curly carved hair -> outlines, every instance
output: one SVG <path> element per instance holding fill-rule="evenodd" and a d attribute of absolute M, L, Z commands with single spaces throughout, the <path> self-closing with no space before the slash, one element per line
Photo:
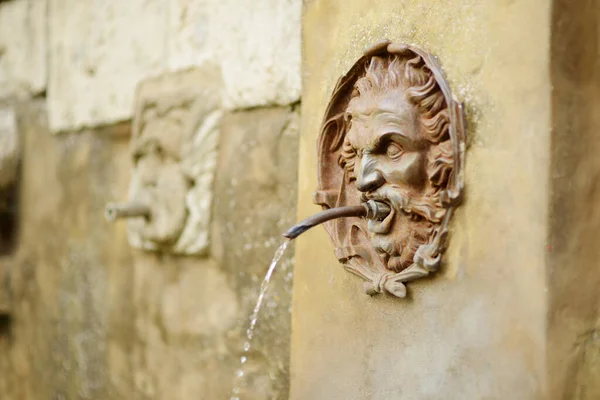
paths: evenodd
<path fill-rule="evenodd" d="M 410 58 L 394 55 L 383 57 L 376 56 L 372 57 L 366 66 L 365 74 L 356 81 L 348 109 L 359 98 L 380 96 L 392 89 L 404 88 L 408 101 L 416 106 L 420 115 L 423 138 L 432 144 L 429 156 L 428 174 L 431 187 L 429 195 L 436 197 L 441 189 L 445 188 L 452 170 L 453 160 L 453 153 L 449 133 L 450 119 L 448 105 L 432 71 L 426 66 L 424 60 L 419 56 L 413 53 L 414 57 Z M 357 153 L 346 139 L 343 144 L 339 161 L 339 165 L 345 169 L 347 177 L 350 181 L 355 179 L 354 168 Z M 349 130 L 351 122 L 351 117 L 348 112 L 345 117 L 346 126 Z"/>

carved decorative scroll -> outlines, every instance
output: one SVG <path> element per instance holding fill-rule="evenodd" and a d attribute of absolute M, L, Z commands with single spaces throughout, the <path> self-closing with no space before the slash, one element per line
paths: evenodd
<path fill-rule="evenodd" d="M 380 222 L 356 218 L 344 218 L 327 222 L 325 227 L 335 247 L 335 253 L 343 268 L 365 279 L 365 291 L 370 295 L 387 292 L 399 297 L 406 296 L 405 283 L 429 275 L 439 269 L 452 213 L 461 200 L 465 143 L 465 127 L 462 106 L 452 94 L 440 67 L 433 56 L 416 46 L 392 43 L 386 40 L 371 47 L 337 83 L 327 107 L 318 142 L 318 188 L 312 199 L 325 209 L 356 204 L 370 200 L 387 203 L 393 211 Z"/>

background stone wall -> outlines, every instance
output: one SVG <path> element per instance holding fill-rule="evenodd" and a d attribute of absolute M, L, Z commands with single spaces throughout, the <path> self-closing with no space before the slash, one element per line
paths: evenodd
<path fill-rule="evenodd" d="M 245 338 L 245 333 L 263 275 L 284 231 L 296 218 L 297 147 L 300 92 L 300 0 L 134 0 L 130 1 L 72 0 L 0 0 L 0 100 L 15 113 L 22 149 L 15 228 L 8 230 L 13 245 L 1 247 L 0 263 L 0 399 L 229 399 Z M 104 220 L 104 207 L 108 201 L 126 199 L 132 168 L 130 137 L 135 87 L 146 78 L 199 65 L 211 59 L 221 72 L 223 113 L 213 197 L 210 250 L 201 257 L 185 257 L 130 248 L 124 221 L 111 224 Z M 246 368 L 249 386 L 244 390 L 244 399 L 287 398 L 290 308 L 293 253 L 290 249 L 272 283 Z"/>

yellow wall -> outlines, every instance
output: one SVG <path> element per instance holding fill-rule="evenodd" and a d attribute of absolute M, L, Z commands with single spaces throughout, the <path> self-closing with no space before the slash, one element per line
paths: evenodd
<path fill-rule="evenodd" d="M 543 398 L 546 385 L 545 335 L 546 329 L 545 259 L 547 250 L 551 116 L 549 57 L 551 4 L 544 0 L 478 2 L 465 0 L 443 2 L 382 0 L 318 0 L 305 2 L 303 20 L 303 92 L 299 188 L 299 219 L 318 211 L 310 197 L 316 186 L 316 142 L 322 116 L 337 78 L 346 72 L 367 46 L 382 38 L 419 45 L 438 56 L 456 96 L 466 103 L 468 122 L 468 147 L 466 163 L 466 196 L 452 223 L 449 248 L 444 257 L 443 270 L 434 279 L 409 284 L 409 299 L 363 295 L 361 280 L 345 272 L 337 262 L 325 231 L 321 227 L 302 236 L 297 245 L 293 308 L 292 365 L 292 399 L 524 399 Z"/>

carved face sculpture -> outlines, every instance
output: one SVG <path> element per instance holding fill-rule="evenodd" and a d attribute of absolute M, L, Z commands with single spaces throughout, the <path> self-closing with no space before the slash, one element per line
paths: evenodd
<path fill-rule="evenodd" d="M 222 113 L 220 105 L 220 77 L 218 68 L 211 64 L 200 67 L 171 73 L 144 81 L 138 89 L 132 139 L 134 170 L 130 187 L 130 201 L 148 206 L 150 210 L 150 219 L 141 218 L 131 219 L 128 224 L 129 240 L 132 246 L 152 250 L 163 250 L 178 254 L 201 254 L 207 252 L 209 244 L 210 210 L 212 202 L 212 185 L 216 168 L 219 126 Z"/>
<path fill-rule="evenodd" d="M 346 136 L 342 155 L 345 166 L 352 169 L 348 174 L 348 180 L 356 180 L 356 189 L 362 193 L 362 200 L 375 200 L 384 202 L 391 206 L 393 212 L 382 221 L 369 220 L 368 226 L 373 246 L 389 270 L 399 272 L 411 265 L 417 249 L 427 241 L 432 232 L 432 228 L 444 211 L 435 194 L 436 185 L 435 176 L 430 178 L 430 172 L 444 173 L 448 176 L 448 171 L 436 171 L 430 164 L 433 148 L 440 140 L 449 139 L 446 134 L 434 130 L 447 128 L 447 122 L 431 128 L 422 123 L 430 113 L 435 118 L 445 108 L 441 91 L 433 86 L 424 86 L 422 82 L 428 82 L 426 74 L 395 56 L 387 58 L 373 57 L 364 76 L 357 81 L 354 95 L 346 111 L 346 119 L 350 128 Z M 420 111 L 418 99 L 424 96 L 440 98 L 438 109 L 429 109 L 427 114 Z M 451 163 L 441 168 L 452 169 Z M 435 106 L 436 98 L 431 101 Z"/>
<path fill-rule="evenodd" d="M 426 275 L 438 268 L 451 210 L 457 199 L 462 184 L 457 178 L 462 166 L 461 154 L 456 154 L 462 145 L 462 122 L 459 105 L 443 90 L 432 69 L 437 66 L 421 49 L 384 42 L 371 49 L 339 83 L 334 93 L 320 138 L 321 147 L 320 188 L 316 195 L 317 203 L 330 207 L 374 200 L 388 204 L 392 211 L 384 220 L 355 221 L 335 221 L 336 227 L 328 229 L 337 247 L 338 257 L 347 269 L 368 280 L 367 293 L 388 291 L 402 298 L 405 294 L 404 282 Z M 330 165 L 336 157 L 339 170 Z M 333 188 L 337 186 L 337 195 L 332 197 Z"/>
<path fill-rule="evenodd" d="M 132 192 L 135 201 L 152 206 L 152 219 L 147 221 L 139 220 L 132 222 L 139 224 L 139 231 L 144 239 L 159 246 L 171 245 L 180 235 L 186 219 L 186 196 L 188 188 L 188 182 L 180 164 L 181 158 L 181 140 L 184 136 L 182 118 L 186 116 L 177 108 L 163 107 L 159 104 L 152 104 L 146 108 L 142 117 L 144 122 L 139 136 L 134 142 L 133 155 L 136 165 L 136 171 L 132 184 Z"/>

